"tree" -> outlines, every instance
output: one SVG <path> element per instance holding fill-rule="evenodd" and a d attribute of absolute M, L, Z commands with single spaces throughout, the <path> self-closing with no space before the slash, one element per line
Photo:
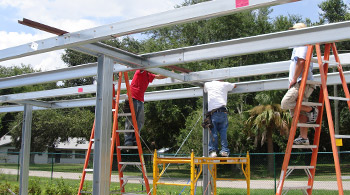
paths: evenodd
<path fill-rule="evenodd" d="M 318 6 L 322 11 L 320 14 L 320 21 L 326 21 L 329 23 L 337 22 L 342 21 L 349 20 L 350 18 L 350 14 L 346 11 L 348 10 L 348 6 L 342 1 L 344 0 L 326 0 L 318 5 Z"/>
<path fill-rule="evenodd" d="M 27 65 L 21 64 L 21 66 L 6 67 L 0 66 L 0 78 L 2 78 L 20 75 L 24 74 L 28 74 L 38 72 L 41 70 L 34 70 L 31 66 Z M 49 84 L 45 84 L 28 86 L 16 87 L 14 88 L 0 89 L 0 95 L 4 95 L 20 93 L 34 91 L 46 89 L 52 89 L 56 87 L 57 86 L 53 83 Z M 1 113 L 0 116 L 0 137 L 7 133 L 12 129 L 8 128 L 10 123 L 15 120 L 16 113 Z M 10 104 L 8 103 L 1 103 L 4 105 Z"/>
<path fill-rule="evenodd" d="M 289 128 L 291 119 L 290 115 L 286 111 L 282 110 L 279 104 L 273 103 L 276 101 L 275 97 L 272 93 L 274 92 L 260 92 L 256 97 L 257 101 L 261 104 L 248 111 L 249 117 L 247 121 L 246 121 L 248 133 L 252 137 L 254 138 L 254 145 L 257 146 L 259 141 L 262 146 L 266 141 L 267 145 L 267 149 L 268 153 L 274 153 L 273 134 L 276 131 L 280 132 L 281 135 L 287 135 Z M 270 172 L 272 172 L 274 168 L 273 165 L 273 155 L 268 155 L 268 167 Z"/>
<path fill-rule="evenodd" d="M 31 140 L 31 152 L 42 152 L 48 150 L 52 152 L 58 142 L 66 141 L 70 137 L 81 137 L 89 139 L 93 122 L 94 115 L 88 109 L 80 108 L 68 109 L 70 110 L 62 109 L 52 109 L 37 111 L 33 111 L 32 127 Z M 22 123 L 23 118 L 22 111 L 15 116 L 15 121 L 10 123 L 10 129 L 13 129 L 10 133 L 13 139 L 14 144 L 18 149 L 21 147 Z M 33 158 L 33 154 L 31 157 L 31 163 L 34 163 Z"/>

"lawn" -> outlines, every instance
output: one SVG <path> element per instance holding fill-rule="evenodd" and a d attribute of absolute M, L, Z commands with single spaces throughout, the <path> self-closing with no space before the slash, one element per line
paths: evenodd
<path fill-rule="evenodd" d="M 83 164 L 31 164 L 29 170 L 45 171 L 64 172 L 77 173 L 81 173 L 83 169 Z M 320 181 L 335 180 L 335 170 L 333 164 L 318 164 L 317 168 L 315 181 Z M 190 178 L 190 166 L 187 164 L 173 164 L 167 168 L 167 176 L 178 178 Z M 239 167 L 228 165 L 222 165 L 218 167 L 218 174 L 221 177 L 244 179 L 244 176 L 241 171 Z M 260 165 L 251 165 L 251 180 L 274 180 L 274 175 L 267 172 L 266 166 Z M 295 170 L 287 179 L 294 180 L 307 180 L 304 170 Z M 350 164 L 343 164 L 341 168 L 343 176 L 350 175 Z M 0 163 L 0 168 L 18 169 L 18 164 L 8 164 Z M 153 176 L 153 171 L 151 165 L 147 165 L 148 176 Z M 134 175 L 139 173 L 139 171 L 132 169 L 128 171 L 130 175 Z M 280 167 L 276 167 L 276 178 L 278 179 L 280 172 Z M 111 174 L 118 174 L 117 170 L 113 170 Z"/>
<path fill-rule="evenodd" d="M 54 187 L 56 194 L 59 190 L 64 191 L 66 195 L 72 194 L 76 194 L 78 189 L 79 184 L 79 180 L 59 179 L 54 179 L 35 177 L 30 177 L 29 186 L 30 190 L 36 189 L 36 192 L 41 191 L 41 194 L 48 194 L 52 193 Z M 177 194 L 190 195 L 190 187 L 172 186 L 159 186 L 157 189 L 157 195 L 173 195 Z M 10 184 L 10 190 L 14 191 L 18 190 L 18 184 L 17 177 L 12 175 L 8 175 L 0 174 L 0 191 L 4 184 L 6 183 Z M 218 187 L 217 192 L 218 195 L 246 195 L 246 189 L 219 188 Z M 274 194 L 274 190 L 251 189 L 251 195 L 269 195 Z M 331 195 L 338 194 L 338 191 L 314 190 L 313 193 L 315 195 Z M 126 191 L 132 190 L 133 191 L 137 190 L 141 190 L 141 184 L 126 184 Z M 119 183 L 113 182 L 111 184 L 111 190 L 119 190 Z M 86 191 L 91 191 L 91 187 L 92 185 L 91 181 L 86 181 Z M 287 195 L 299 195 L 302 193 L 299 191 L 290 191 Z M 196 190 L 196 194 L 202 194 L 202 188 L 198 187 Z M 343 194 L 350 194 L 350 192 L 348 191 Z M 150 187 L 152 188 L 152 184 Z"/>

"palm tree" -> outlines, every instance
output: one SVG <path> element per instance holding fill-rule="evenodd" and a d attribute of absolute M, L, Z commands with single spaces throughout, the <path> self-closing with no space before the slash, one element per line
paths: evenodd
<path fill-rule="evenodd" d="M 273 100 L 274 97 L 279 97 L 273 92 L 262 92 L 257 95 L 255 99 L 261 104 L 257 106 L 248 111 L 249 117 L 246 123 L 248 132 L 252 138 L 254 136 L 254 146 L 257 147 L 258 143 L 262 145 L 266 142 L 267 144 L 267 153 L 274 153 L 273 138 L 272 136 L 275 131 L 279 131 L 281 135 L 287 136 L 288 134 L 291 118 L 289 113 L 281 109 L 280 104 L 272 103 L 278 100 Z M 272 155 L 268 155 L 268 168 L 271 173 L 274 167 Z"/>

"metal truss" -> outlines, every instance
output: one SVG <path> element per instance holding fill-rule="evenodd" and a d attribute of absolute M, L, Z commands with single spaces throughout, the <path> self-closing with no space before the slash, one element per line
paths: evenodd
<path fill-rule="evenodd" d="M 34 42 L 7 49 L 0 50 L 0 61 L 12 59 L 41 53 L 83 45 L 117 37 L 146 31 L 167 26 L 202 20 L 214 17 L 222 16 L 246 10 L 260 8 L 258 7 L 269 6 L 297 1 L 295 0 L 251 0 L 248 4 L 243 6 L 239 5 L 236 5 L 236 1 L 228 0 L 216 0 L 180 8 L 169 11 L 151 15 L 128 20 L 111 24 L 80 31 L 72 33 L 68 33 L 63 35 Z"/>
<path fill-rule="evenodd" d="M 279 78 L 277 79 L 261 80 L 245 82 L 241 82 L 237 83 L 237 88 L 230 92 L 230 94 L 237 94 L 255 92 L 274 90 L 280 90 L 287 89 L 288 85 L 288 78 Z M 203 96 L 203 89 L 199 87 L 194 87 L 192 88 L 185 88 L 168 90 L 148 92 L 145 93 L 145 102 L 154 101 L 168 100 L 172 99 L 195 98 Z M 40 102 L 36 104 L 33 101 L 33 110 L 57 109 L 79 107 L 96 106 L 96 97 L 92 98 L 88 98 L 69 100 L 48 102 L 47 105 L 50 105 L 50 107 L 41 105 L 37 106 Z M 23 106 L 19 105 L 15 106 L 11 105 L 12 106 L 6 106 L 0 107 L 0 113 L 7 112 L 19 112 L 23 111 Z M 327 79 L 327 85 L 341 84 L 338 73 L 329 73 Z M 39 93 L 32 92 L 31 96 L 23 98 L 42 98 L 51 97 L 50 94 L 54 91 L 46 91 L 46 93 L 38 92 Z M 21 95 L 11 97 L 11 102 L 21 103 L 25 101 L 21 97 Z M 346 80 L 350 80 L 350 71 L 346 71 L 344 74 Z M 320 75 L 314 75 L 315 81 L 320 81 Z M 126 98 L 125 94 L 120 97 L 122 103 Z M 96 86 L 90 85 L 91 90 L 96 90 Z M 69 88 L 67 93 L 70 93 Z M 58 94 L 62 94 L 59 91 Z M 14 98 L 18 98 L 17 100 Z"/>
<path fill-rule="evenodd" d="M 148 87 L 154 87 L 170 85 L 187 83 L 205 81 L 216 79 L 238 78 L 252 76 L 273 74 L 285 72 L 289 72 L 289 61 L 282 61 L 280 62 L 275 62 L 260 64 L 235 67 L 194 72 L 183 74 L 176 74 L 175 79 L 171 78 L 160 80 L 156 80 Z M 59 81 L 79 78 L 97 76 L 97 62 L 88 64 L 50 71 L 27 74 L 0 79 L 0 89 L 18 87 L 28 85 L 39 84 Z M 53 95 L 52 97 L 81 94 L 86 92 L 91 93 L 96 92 L 92 90 L 91 86 L 79 86 L 81 87 L 67 88 L 67 90 L 71 90 L 70 94 L 65 92 L 60 95 L 54 92 L 60 90 L 62 89 L 49 90 Z M 340 54 L 339 56 L 343 66 L 350 65 L 350 52 L 345 54 Z M 114 73 L 119 72 L 120 65 L 114 65 L 113 70 Z M 0 102 L 6 101 L 8 96 L 0 96 Z M 334 60 L 334 56 L 331 56 L 330 61 Z M 20 96 L 33 93 L 31 92 L 17 96 Z M 318 65 L 313 68 L 318 69 Z M 125 90 L 125 85 L 121 87 Z M 160 72 L 164 69 L 160 69 Z M 79 89 L 83 87 L 83 90 Z"/>
<path fill-rule="evenodd" d="M 228 15 L 233 13 L 256 8 L 292 2 L 297 0 L 251 0 L 245 5 L 237 5 L 235 0 L 217 0 L 184 7 L 161 13 L 120 22 L 62 35 L 6 49 L 0 50 L 0 62 L 7 60 L 68 48 L 98 57 L 98 62 L 59 70 L 36 73 L 0 79 L 0 89 L 3 89 L 84 77 L 97 76 L 97 86 L 93 85 L 16 94 L 11 94 L 0 96 L 0 102 L 13 102 L 25 105 L 6 106 L 0 107 L 0 112 L 13 112 L 26 111 L 23 116 L 27 118 L 23 127 L 23 139 L 27 144 L 30 139 L 30 123 L 32 110 L 53 109 L 92 106 L 96 106 L 96 141 L 95 148 L 98 154 L 94 160 L 93 193 L 104 195 L 109 194 L 108 185 L 109 171 L 108 146 L 110 138 L 108 132 L 102 129 L 110 129 L 111 120 L 111 96 L 112 72 L 129 71 L 142 68 L 171 78 L 156 82 L 149 87 L 188 83 L 198 85 L 205 81 L 217 79 L 237 78 L 280 73 L 288 71 L 289 62 L 287 61 L 203 71 L 178 74 L 161 68 L 162 67 L 199 61 L 229 57 L 276 50 L 287 49 L 294 46 L 327 42 L 344 41 L 350 39 L 350 21 L 324 25 L 296 30 L 273 33 L 212 43 L 186 47 L 140 55 L 124 51 L 99 42 L 105 40 L 168 26 Z M 149 92 L 145 94 L 145 101 L 153 101 L 197 97 L 203 97 L 203 108 L 206 108 L 207 98 L 200 87 Z M 244 93 L 271 90 L 286 89 L 288 85 L 287 77 L 268 80 L 251 81 L 237 83 L 238 87 L 230 93 Z M 40 99 L 72 95 L 88 94 L 86 93 L 96 93 L 96 98 L 80 99 L 52 102 L 44 102 Z M 25 193 L 27 187 L 28 171 L 27 164 L 23 161 L 21 172 L 21 192 Z M 340 83 L 336 74 L 329 74 L 327 83 L 331 85 Z M 343 54 L 341 60 L 343 65 L 350 64 L 349 54 Z M 28 146 L 21 154 L 22 161 L 29 155 Z M 208 140 L 203 139 L 203 154 L 208 154 L 205 144 Z M 350 72 L 344 72 L 346 79 L 350 80 Z M 208 183 L 205 177 L 203 186 Z M 319 76 L 315 75 L 315 79 L 319 81 Z"/>

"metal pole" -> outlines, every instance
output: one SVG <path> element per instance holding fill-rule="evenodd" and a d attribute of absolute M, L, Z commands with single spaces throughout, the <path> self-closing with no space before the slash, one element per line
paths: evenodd
<path fill-rule="evenodd" d="M 211 193 L 211 192 L 210 185 L 209 187 L 208 185 L 210 176 L 209 178 L 208 164 L 204 164 L 203 167 L 203 195 L 210 195 Z M 209 155 L 209 150 L 208 146 L 209 142 L 209 129 L 207 128 L 203 128 L 203 142 L 202 140 L 203 146 L 203 155 L 204 157 L 208 157 Z M 203 120 L 204 120 L 208 111 L 208 94 L 203 91 Z M 204 190 L 207 189 L 206 191 Z M 208 186 L 208 188 L 206 187 Z"/>
<path fill-rule="evenodd" d="M 105 195 L 109 194 L 110 158 L 111 131 L 112 123 L 112 100 L 113 66 L 113 61 L 109 58 L 103 55 L 99 55 L 98 59 L 97 92 L 96 97 L 95 120 L 95 142 L 93 170 L 93 195 Z"/>
<path fill-rule="evenodd" d="M 335 134 L 338 135 L 339 135 L 339 100 L 334 100 L 334 116 L 335 130 Z M 334 97 L 338 97 L 337 86 L 335 83 L 334 88 Z M 336 69 L 337 71 L 336 67 L 333 67 L 333 72 L 337 72 Z M 337 150 L 340 151 L 340 147 L 338 145 Z M 338 153 L 339 159 L 340 161 L 340 153 Z"/>
<path fill-rule="evenodd" d="M 277 182 L 276 175 L 277 177 L 276 170 L 276 155 L 274 152 L 273 155 L 274 159 L 273 157 L 274 161 L 274 191 L 275 189 L 274 193 L 278 192 L 277 191 Z"/>
<path fill-rule="evenodd" d="M 22 195 L 27 195 L 28 193 L 29 167 L 30 151 L 31 135 L 32 115 L 32 105 L 25 104 L 24 107 L 23 121 L 22 130 L 22 134 L 20 158 L 20 187 L 19 194 Z"/>
<path fill-rule="evenodd" d="M 51 172 L 51 181 L 53 178 L 53 173 L 54 163 L 54 159 L 53 161 L 54 157 L 54 154 L 51 155 L 51 161 L 52 165 L 51 169 L 52 167 Z"/>

